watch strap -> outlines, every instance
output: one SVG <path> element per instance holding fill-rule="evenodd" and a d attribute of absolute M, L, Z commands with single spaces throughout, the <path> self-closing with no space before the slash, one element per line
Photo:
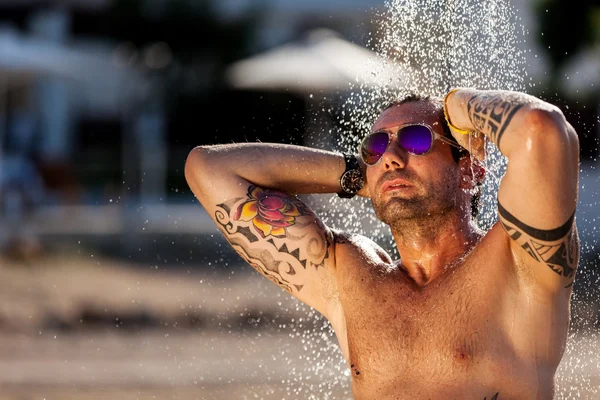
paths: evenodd
<path fill-rule="evenodd" d="M 344 158 L 346 166 L 346 167 L 345 171 L 354 170 L 359 170 L 360 172 L 360 166 L 358 160 L 356 156 L 352 154 L 344 153 Z"/>
<path fill-rule="evenodd" d="M 345 190 L 344 185 L 342 181 L 344 179 L 344 175 L 349 171 L 355 170 L 362 174 L 358 160 L 356 156 L 352 154 L 347 153 L 343 153 L 344 158 L 345 162 L 345 170 L 340 179 L 340 184 L 342 191 L 336 194 L 341 198 L 348 198 L 346 199 L 352 198 L 356 196 L 356 192 L 349 192 Z"/>

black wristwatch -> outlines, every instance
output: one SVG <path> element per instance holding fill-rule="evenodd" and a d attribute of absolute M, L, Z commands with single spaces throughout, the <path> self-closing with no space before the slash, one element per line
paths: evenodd
<path fill-rule="evenodd" d="M 340 185 L 343 190 L 337 194 L 341 198 L 353 198 L 360 190 L 364 184 L 364 178 L 360 168 L 360 166 L 356 156 L 349 154 L 343 154 L 345 161 L 346 168 L 340 179 Z"/>

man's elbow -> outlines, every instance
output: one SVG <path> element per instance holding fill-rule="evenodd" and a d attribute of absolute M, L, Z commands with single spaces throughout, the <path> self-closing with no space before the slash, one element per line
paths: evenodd
<path fill-rule="evenodd" d="M 554 146 L 565 151 L 578 159 L 579 157 L 579 139 L 577 134 L 560 109 L 551 105 L 547 105 L 547 107 L 533 108 L 527 111 L 525 124 L 527 127 L 527 133 L 532 142 L 541 145 L 549 145 Z"/>
<path fill-rule="evenodd" d="M 189 153 L 187 158 L 185 164 L 184 172 L 186 180 L 191 189 L 195 192 L 199 184 L 199 180 L 204 174 L 201 172 L 206 170 L 206 160 L 208 151 L 206 146 L 198 146 L 193 149 Z"/>
<path fill-rule="evenodd" d="M 572 136 L 577 137 L 572 127 L 568 122 L 562 111 L 557 107 L 548 104 L 546 107 L 533 107 L 528 110 L 525 119 L 525 125 L 527 126 L 527 130 L 533 135 L 545 137 L 552 136 L 561 136 L 565 138 Z"/>

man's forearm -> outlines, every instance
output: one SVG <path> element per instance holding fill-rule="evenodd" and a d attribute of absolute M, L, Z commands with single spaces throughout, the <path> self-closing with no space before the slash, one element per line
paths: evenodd
<path fill-rule="evenodd" d="M 257 143 L 242 143 L 236 144 L 209 146 L 201 146 L 193 150 L 199 152 L 204 161 L 205 170 L 211 179 L 219 179 L 220 174 L 235 174 L 253 184 L 261 187 L 279 190 L 296 194 L 321 193 L 338 193 L 341 189 L 339 179 L 345 169 L 345 164 L 343 156 L 336 153 L 305 147 L 279 144 Z"/>
<path fill-rule="evenodd" d="M 568 124 L 558 108 L 532 96 L 523 93 L 507 91 L 487 91 L 471 89 L 461 89 L 454 92 L 448 97 L 446 102 L 449 118 L 452 124 L 458 128 L 482 133 L 497 146 L 504 155 L 510 158 L 513 151 L 523 149 L 531 145 L 532 138 L 543 141 L 550 140 L 566 141 L 568 134 Z"/>

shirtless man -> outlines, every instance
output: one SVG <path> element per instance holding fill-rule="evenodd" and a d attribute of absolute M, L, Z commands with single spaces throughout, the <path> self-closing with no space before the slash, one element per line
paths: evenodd
<path fill-rule="evenodd" d="M 184 171 L 191 189 L 236 251 L 259 272 L 329 319 L 351 372 L 353 393 L 356 400 L 419 399 L 552 399 L 555 393 L 554 375 L 566 347 L 571 289 L 579 257 L 579 243 L 574 218 L 577 198 L 579 145 L 576 132 L 557 108 L 531 96 L 514 92 L 462 89 L 451 91 L 444 100 L 411 98 L 384 109 L 360 149 L 360 169 L 354 157 L 296 146 L 254 143 L 196 147 L 190 154 Z M 402 260 L 396 261 L 367 237 L 336 232 L 326 226 L 294 193 L 341 193 L 347 197 L 354 193 L 371 198 L 377 217 L 389 225 Z M 510 160 L 498 194 L 499 221 L 487 233 L 476 229 L 471 217 L 471 195 L 484 171 L 447 138 L 451 137 L 481 159 L 483 134 Z"/>

